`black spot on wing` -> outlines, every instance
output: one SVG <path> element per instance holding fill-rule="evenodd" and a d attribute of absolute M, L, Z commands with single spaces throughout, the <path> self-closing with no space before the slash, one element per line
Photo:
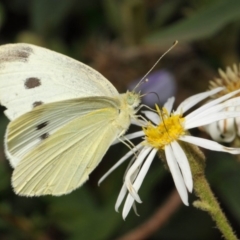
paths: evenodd
<path fill-rule="evenodd" d="M 9 62 L 15 62 L 13 61 L 22 62 L 27 62 L 30 55 L 31 54 L 33 53 L 33 49 L 32 48 L 28 46 L 24 46 L 16 44 L 17 45 L 9 45 L 3 46 L 4 50 L 0 52 L 0 63 Z"/>
<path fill-rule="evenodd" d="M 33 103 L 33 108 L 34 108 L 43 104 L 43 102 L 41 101 L 37 101 Z"/>
<path fill-rule="evenodd" d="M 23 59 L 27 60 L 30 54 L 33 53 L 32 47 L 31 49 L 29 46 L 24 46 L 26 47 L 22 47 L 17 50 L 16 50 L 15 54 L 17 58 L 22 59 Z"/>
<path fill-rule="evenodd" d="M 49 133 L 45 133 L 41 135 L 40 138 L 42 140 L 43 140 L 49 137 Z"/>
<path fill-rule="evenodd" d="M 30 89 L 41 86 L 41 82 L 40 79 L 33 77 L 29 78 L 28 77 L 25 81 L 24 86 L 25 84 L 25 88 Z"/>
<path fill-rule="evenodd" d="M 36 129 L 39 130 L 47 126 L 49 122 L 47 121 L 44 122 L 36 126 Z"/>

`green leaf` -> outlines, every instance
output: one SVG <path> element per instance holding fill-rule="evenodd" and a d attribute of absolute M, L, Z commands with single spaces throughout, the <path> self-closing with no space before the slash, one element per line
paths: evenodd
<path fill-rule="evenodd" d="M 52 31 L 61 25 L 70 12 L 74 3 L 76 0 L 44 0 L 38 1 L 40 0 L 33 0 L 32 3 L 30 10 L 30 16 L 33 30 L 40 34 L 45 34 Z"/>
<path fill-rule="evenodd" d="M 93 195 L 85 186 L 80 189 L 74 192 L 70 195 L 64 196 L 57 198 L 51 199 L 51 216 L 55 224 L 70 235 L 70 239 L 80 239 L 78 238 L 91 240 L 100 239 L 109 239 L 109 237 L 115 229 L 118 224 L 122 221 L 121 217 L 114 210 L 114 204 L 115 198 L 109 200 L 105 206 L 98 203 L 97 198 L 95 201 Z"/>
<path fill-rule="evenodd" d="M 154 44 L 159 44 L 163 45 L 176 40 L 183 42 L 197 40 L 206 38 L 211 36 L 218 32 L 222 28 L 228 24 L 235 21 L 240 19 L 240 0 L 221 0 L 215 2 L 209 6 L 207 6 L 203 9 L 199 10 L 197 13 L 186 19 L 180 21 L 166 28 L 152 34 L 145 39 L 144 42 Z"/>

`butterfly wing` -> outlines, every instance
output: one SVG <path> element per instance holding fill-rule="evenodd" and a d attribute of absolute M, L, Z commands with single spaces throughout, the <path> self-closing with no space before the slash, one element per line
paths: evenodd
<path fill-rule="evenodd" d="M 113 121 L 118 117 L 118 109 L 111 107 L 107 107 L 93 111 L 74 119 L 61 128 L 44 140 L 31 151 L 25 154 L 14 170 L 12 178 L 12 184 L 16 193 L 21 195 L 32 196 L 44 195 L 48 194 L 55 195 L 60 195 L 68 193 L 80 186 L 87 180 L 89 175 L 101 160 L 111 144 L 115 140 L 119 133 L 118 129 Z M 14 138 L 14 132 L 18 124 L 20 130 L 20 120 L 16 119 L 15 125 L 10 125 L 8 132 L 8 146 L 9 152 L 13 154 L 13 150 L 15 145 Z M 21 117 L 21 122 L 25 117 L 27 122 L 29 122 L 29 114 L 26 114 Z M 17 135 L 26 134 L 25 128 Z"/>
<path fill-rule="evenodd" d="M 88 98 L 72 99 L 68 100 L 55 102 L 42 105 L 35 108 L 31 111 L 21 116 L 9 123 L 6 133 L 5 142 L 5 151 L 8 158 L 12 166 L 15 168 L 21 159 L 45 140 L 51 136 L 65 125 L 71 122 L 76 118 L 80 119 L 80 117 L 98 110 L 109 108 L 119 109 L 119 102 L 117 99 L 105 97 L 90 97 Z"/>
<path fill-rule="evenodd" d="M 93 96 L 105 96 L 110 97 L 117 96 L 118 92 L 108 80 L 95 70 L 84 64 L 66 56 L 47 49 L 29 44 L 19 43 L 21 44 L 9 44 L 0 46 L 0 98 L 1 104 L 7 108 L 5 112 L 6 116 L 11 120 L 15 119 L 19 116 L 42 104 L 58 101 L 77 98 Z"/>
<path fill-rule="evenodd" d="M 70 192 L 85 182 L 92 170 L 96 167 L 111 144 L 117 137 L 124 133 L 130 124 L 130 120 L 135 113 L 135 109 L 139 103 L 139 97 L 129 93 L 121 96 L 111 83 L 96 71 L 83 64 L 65 56 L 43 48 L 28 44 L 12 44 L 10 45 L 0 46 L 0 103 L 8 109 L 4 112 L 11 121 L 7 129 L 5 140 L 5 150 L 11 164 L 15 169 L 12 178 L 12 183 L 15 191 L 21 195 L 31 196 L 48 194 L 61 195 Z"/>

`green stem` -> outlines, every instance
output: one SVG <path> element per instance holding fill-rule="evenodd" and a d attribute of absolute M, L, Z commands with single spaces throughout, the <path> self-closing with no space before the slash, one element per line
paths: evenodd
<path fill-rule="evenodd" d="M 194 187 L 195 194 L 201 199 L 193 203 L 194 206 L 201 209 L 201 210 L 206 211 L 210 214 L 213 220 L 215 221 L 218 228 L 227 240 L 237 240 L 237 238 L 225 215 L 222 210 L 211 189 L 205 177 L 204 171 L 205 167 L 205 158 L 202 152 L 195 146 L 187 143 L 181 145 L 184 149 L 189 161 L 193 177 Z"/>
<path fill-rule="evenodd" d="M 236 138 L 235 136 L 235 138 L 231 144 L 231 147 L 239 148 L 240 146 L 240 139 L 238 135 Z M 240 162 L 240 155 L 235 155 L 236 159 Z"/>

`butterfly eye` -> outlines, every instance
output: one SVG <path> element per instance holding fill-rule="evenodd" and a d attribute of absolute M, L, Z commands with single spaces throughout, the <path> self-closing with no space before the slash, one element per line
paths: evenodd
<path fill-rule="evenodd" d="M 128 92 L 127 97 L 127 104 L 133 108 L 135 109 L 140 103 L 140 98 L 139 94 L 131 92 Z"/>
<path fill-rule="evenodd" d="M 134 97 L 130 95 L 129 95 L 127 99 L 128 106 L 129 105 L 133 105 L 134 101 Z"/>
<path fill-rule="evenodd" d="M 135 94 L 131 92 L 127 92 L 127 104 L 131 106 L 135 104 L 136 100 L 139 98 L 138 95 Z"/>

